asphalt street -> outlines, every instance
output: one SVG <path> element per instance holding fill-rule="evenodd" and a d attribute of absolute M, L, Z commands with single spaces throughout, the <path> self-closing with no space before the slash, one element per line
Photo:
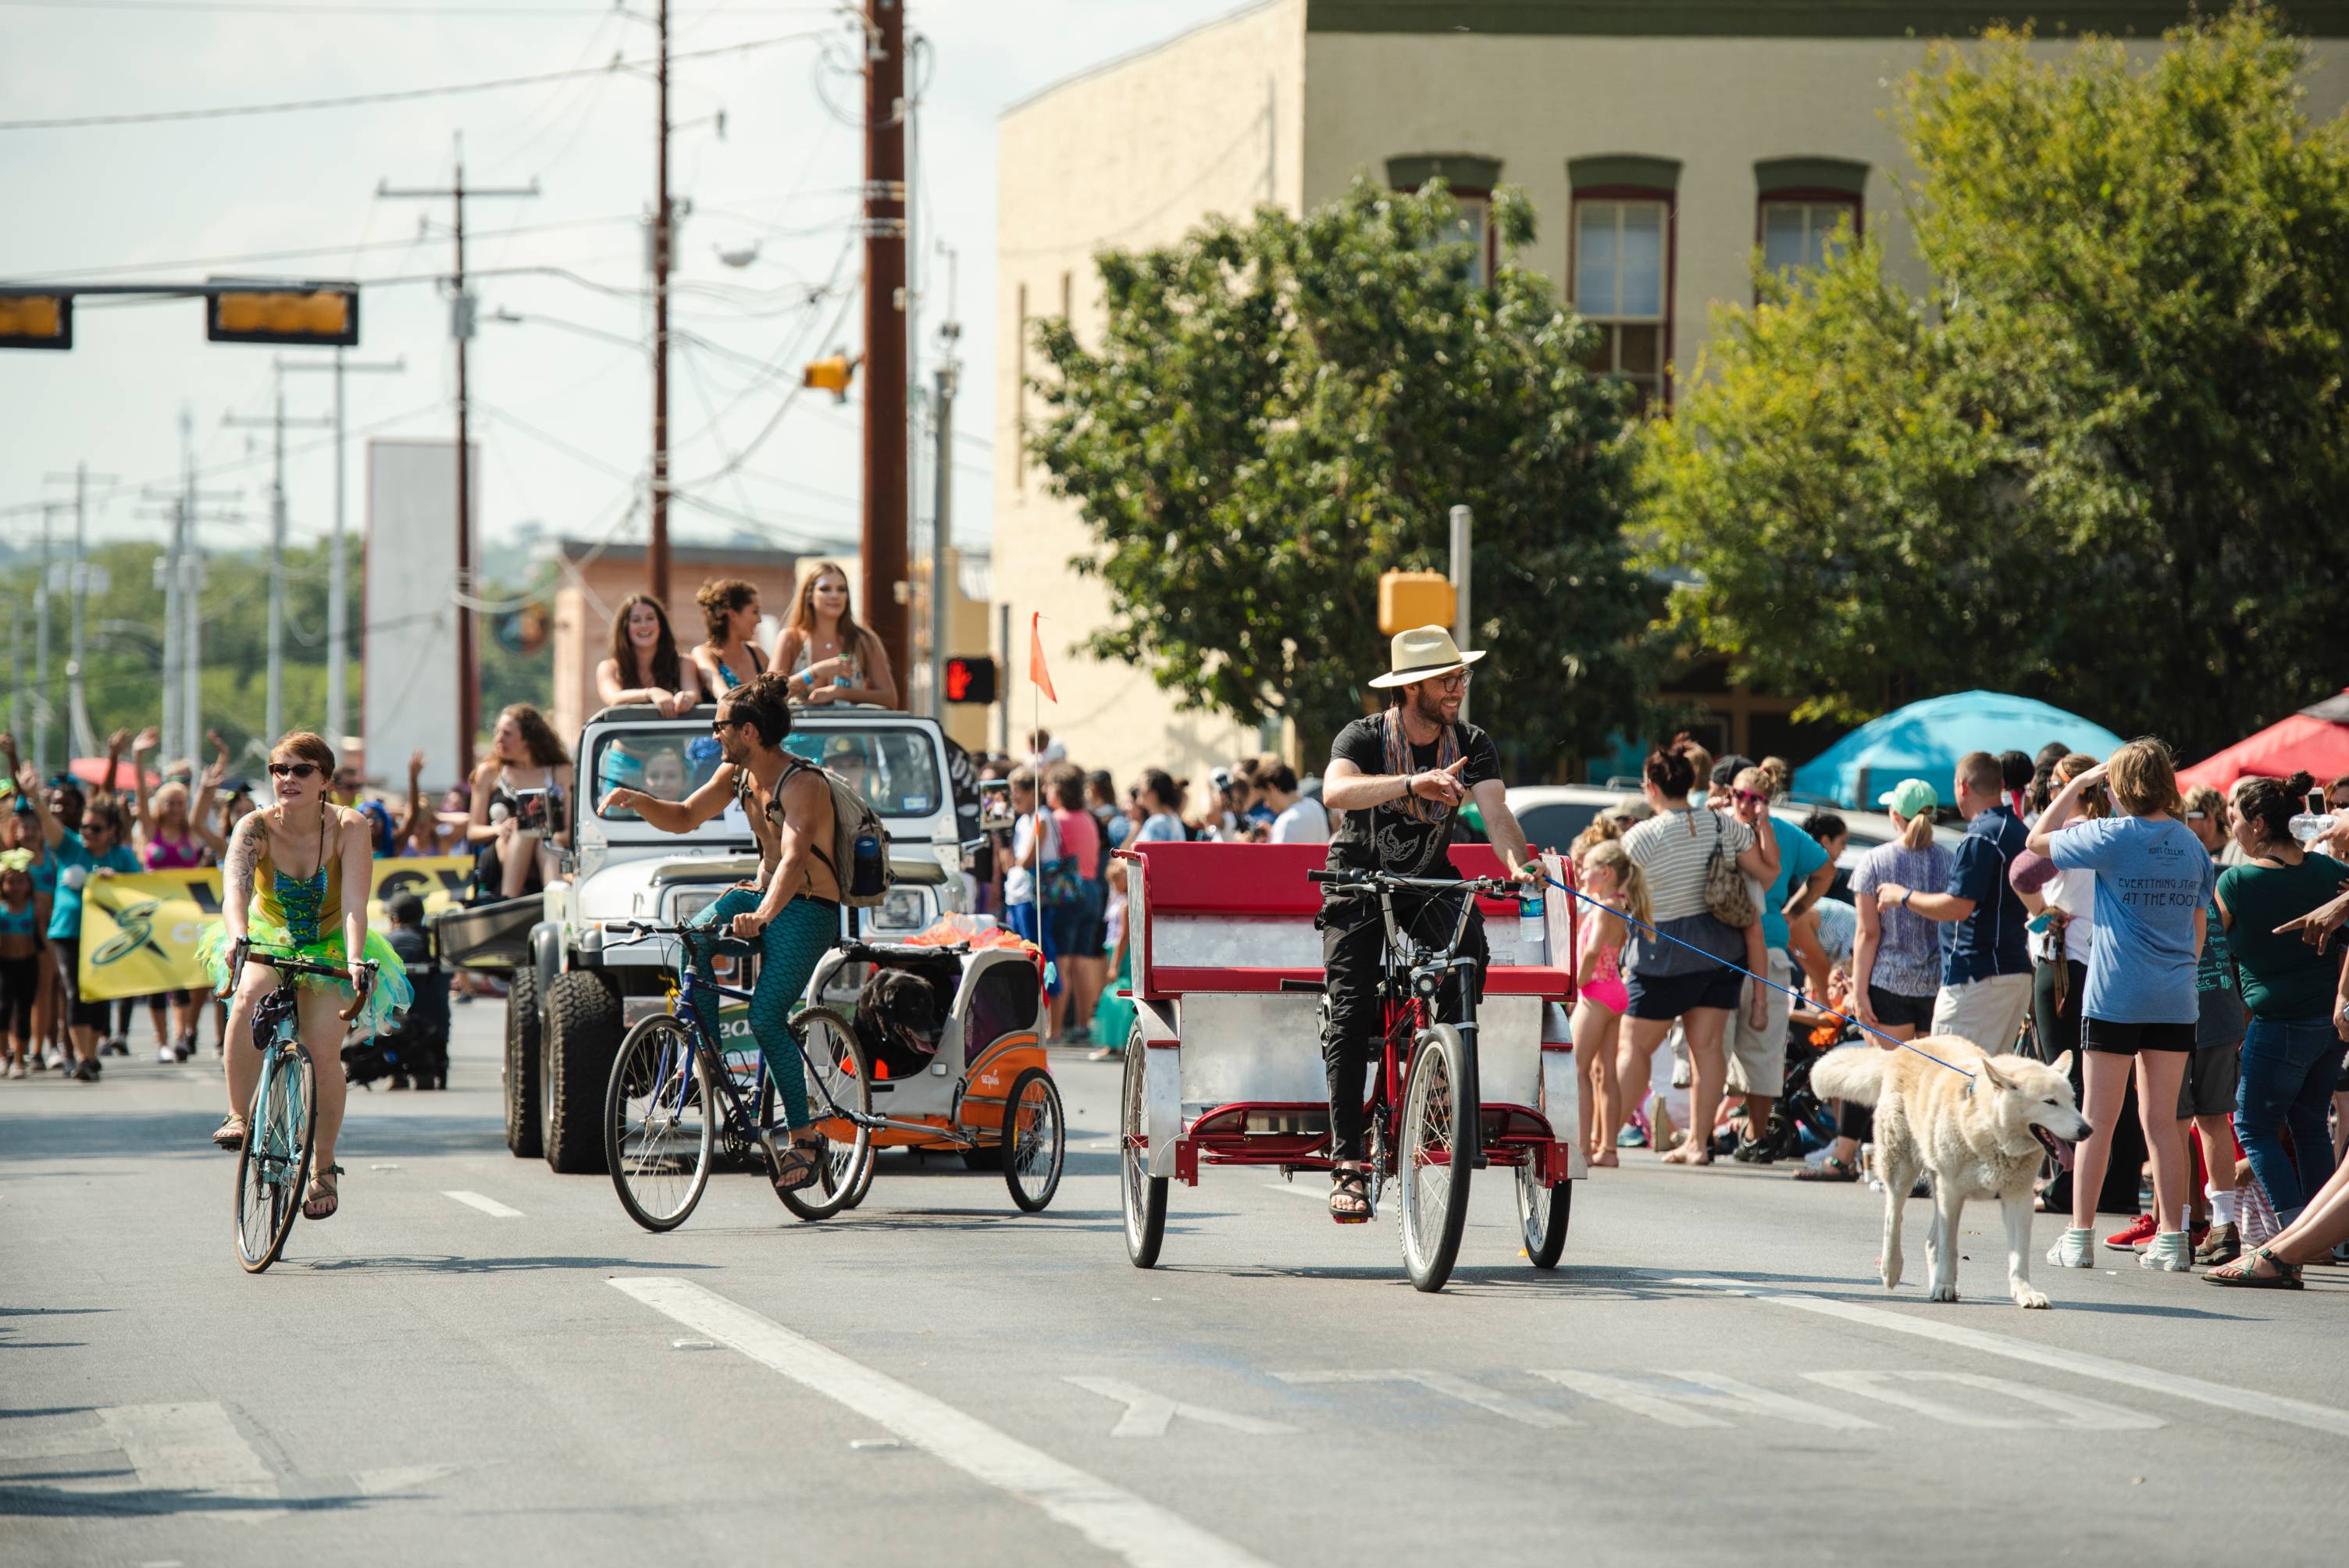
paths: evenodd
<path fill-rule="evenodd" d="M 1924 1204 L 1909 1208 L 1910 1280 L 1889 1296 L 1872 1278 L 1881 1200 L 1861 1188 L 1811 1189 L 1777 1170 L 1660 1168 L 1644 1151 L 1578 1187 L 1565 1265 L 1542 1274 L 1522 1262 L 1506 1181 L 1480 1182 L 1459 1270 L 1437 1297 L 1403 1282 L 1394 1224 L 1331 1226 L 1319 1184 L 1225 1170 L 1174 1195 L 1162 1267 L 1127 1264 L 1117 1214 L 1114 1066 L 1055 1059 L 1072 1124 L 1068 1176 L 1047 1213 L 1019 1216 L 998 1176 L 889 1158 L 863 1209 L 817 1225 L 793 1221 L 756 1177 L 721 1175 L 683 1230 L 651 1236 L 625 1218 L 607 1182 L 511 1159 L 500 1139 L 496 1002 L 462 1007 L 449 1093 L 353 1092 L 341 1214 L 296 1227 L 283 1263 L 249 1278 L 232 1255 L 232 1161 L 205 1143 L 222 1102 L 214 1065 L 110 1061 L 103 1084 L 0 1081 L 0 1561 L 11 1563 L 457 1563 L 793 1562 L 1313 1565 L 1354 1558 L 1528 1563 L 2200 1561 L 2233 1529 L 2262 1561 L 2308 1561 L 2334 1551 L 2336 1477 L 2349 1454 L 2349 1270 L 2313 1269 L 2305 1293 L 2226 1293 L 2104 1251 L 2095 1272 L 2033 1271 L 2055 1310 L 2026 1314 L 2006 1302 L 1996 1212 L 1969 1211 L 1958 1305 L 1922 1300 Z"/>

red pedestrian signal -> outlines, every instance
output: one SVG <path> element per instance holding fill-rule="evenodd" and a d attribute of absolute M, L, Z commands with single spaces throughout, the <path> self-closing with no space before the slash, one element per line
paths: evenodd
<path fill-rule="evenodd" d="M 989 656 L 962 657 L 947 658 L 945 667 L 945 693 L 947 701 L 955 704 L 988 705 L 998 701 L 998 675 L 996 662 Z"/>

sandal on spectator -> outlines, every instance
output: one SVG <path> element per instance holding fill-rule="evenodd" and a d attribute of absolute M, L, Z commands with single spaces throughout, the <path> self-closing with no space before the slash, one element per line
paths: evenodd
<path fill-rule="evenodd" d="M 1821 1165 L 1816 1167 L 1806 1165 L 1795 1170 L 1792 1174 L 1795 1181 L 1826 1182 L 1857 1182 L 1859 1179 L 1859 1172 L 1855 1165 L 1829 1154 Z"/>
<path fill-rule="evenodd" d="M 2253 1288 L 2298 1290 L 2303 1288 L 2300 1266 L 2276 1258 L 2269 1246 L 2261 1246 L 2246 1252 L 2237 1262 L 2207 1271 L 2201 1277 L 2208 1283 L 2220 1285 Z M 2262 1260 L 2276 1273 L 2262 1275 L 2256 1272 Z"/>

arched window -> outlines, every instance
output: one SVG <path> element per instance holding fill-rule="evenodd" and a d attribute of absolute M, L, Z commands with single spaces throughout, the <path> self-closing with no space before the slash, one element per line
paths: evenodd
<path fill-rule="evenodd" d="M 1576 311 L 1600 329 L 1588 363 L 1594 372 L 1621 379 L 1634 387 L 1637 412 L 1669 407 L 1672 326 L 1671 300 L 1675 257 L 1678 161 L 1651 157 L 1609 156 L 1571 160 L 1568 166 L 1572 205 L 1568 261 L 1568 292 Z"/>
<path fill-rule="evenodd" d="M 1756 161 L 1755 171 L 1757 192 L 1756 239 L 1766 268 L 1782 273 L 1821 266 L 1839 226 L 1847 219 L 1855 238 L 1865 232 L 1865 190 L 1868 169 L 1865 163 L 1826 158 L 1787 158 Z"/>
<path fill-rule="evenodd" d="M 1386 167 L 1389 184 L 1399 191 L 1416 191 L 1431 179 L 1442 177 L 1459 210 L 1453 237 L 1471 242 L 1474 280 L 1481 286 L 1489 284 L 1497 262 L 1495 239 L 1489 221 L 1491 194 L 1499 183 L 1502 165 L 1499 160 L 1462 153 L 1401 156 L 1388 159 Z"/>

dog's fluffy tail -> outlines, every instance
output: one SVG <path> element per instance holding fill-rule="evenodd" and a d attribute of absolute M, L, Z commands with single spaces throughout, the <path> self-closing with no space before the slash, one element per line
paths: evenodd
<path fill-rule="evenodd" d="M 1856 1044 L 1831 1050 L 1813 1067 L 1810 1079 L 1814 1090 L 1823 1098 L 1851 1100 L 1870 1107 L 1878 1103 L 1882 1090 L 1888 1054 L 1871 1044 Z"/>

